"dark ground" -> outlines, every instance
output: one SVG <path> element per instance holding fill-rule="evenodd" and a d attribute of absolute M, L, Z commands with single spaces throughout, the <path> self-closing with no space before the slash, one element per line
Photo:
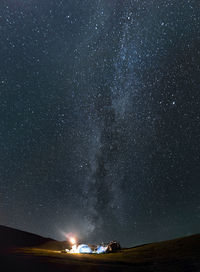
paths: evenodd
<path fill-rule="evenodd" d="M 162 242 L 149 244 L 128 249 L 124 249 L 117 253 L 97 255 L 69 254 L 60 253 L 58 247 L 62 248 L 64 243 L 48 239 L 35 235 L 26 233 L 11 229 L 7 229 L 4 227 L 0 227 L 0 241 L 4 241 L 4 247 L 2 242 L 1 244 L 0 255 L 0 271 L 26 271 L 30 272 L 35 271 L 51 272 L 55 271 L 58 272 L 62 271 L 99 272 L 115 271 L 130 272 L 128 271 L 141 272 L 145 271 L 152 272 L 200 272 L 200 235 L 195 235 L 188 237 Z M 5 246 L 6 236 L 10 234 L 13 237 L 9 241 L 9 248 Z M 26 243 L 30 244 L 27 239 L 30 234 L 31 247 L 26 245 Z M 20 246 L 20 238 L 23 245 L 23 247 Z M 16 236 L 17 232 L 19 234 L 17 239 Z M 18 244 L 16 247 L 16 239 Z M 39 243 L 43 241 L 43 245 Z M 11 242 L 13 239 L 13 246 Z M 35 239 L 35 246 L 34 243 L 34 237 Z"/>

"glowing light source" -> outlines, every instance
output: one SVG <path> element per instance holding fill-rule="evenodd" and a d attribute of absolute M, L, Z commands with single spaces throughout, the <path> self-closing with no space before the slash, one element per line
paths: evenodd
<path fill-rule="evenodd" d="M 76 243 L 76 239 L 73 237 L 70 238 L 70 243 L 73 245 L 77 244 Z"/>

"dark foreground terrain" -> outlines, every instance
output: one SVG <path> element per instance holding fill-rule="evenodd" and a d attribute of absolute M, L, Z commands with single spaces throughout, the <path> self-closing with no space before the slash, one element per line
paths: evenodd
<path fill-rule="evenodd" d="M 128 271 L 141 272 L 145 271 L 152 272 L 191 272 L 200 271 L 200 235 L 195 235 L 188 237 L 162 242 L 150 244 L 122 250 L 117 253 L 97 255 L 70 254 L 60 253 L 59 249 L 62 249 L 64 245 L 62 242 L 58 242 L 51 239 L 43 238 L 39 236 L 0 226 L 0 240 L 1 244 L 0 249 L 0 271 L 31 271 L 41 271 L 58 272 L 63 271 L 100 272 L 115 271 L 130 272 Z M 6 240 L 8 241 L 6 246 Z"/>

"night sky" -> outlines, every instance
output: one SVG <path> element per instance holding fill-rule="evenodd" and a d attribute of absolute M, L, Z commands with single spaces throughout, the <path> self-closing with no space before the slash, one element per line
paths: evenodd
<path fill-rule="evenodd" d="M 38 0 L 0 0 L 0 224 L 5 225 L 61 240 L 65 239 L 64 234 L 71 232 L 88 242 L 97 242 L 115 240 L 120 241 L 123 247 L 198 233 L 200 228 L 200 0 Z"/>

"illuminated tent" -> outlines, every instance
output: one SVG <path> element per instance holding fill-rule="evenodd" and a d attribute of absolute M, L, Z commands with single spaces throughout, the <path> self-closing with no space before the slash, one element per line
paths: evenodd
<path fill-rule="evenodd" d="M 82 244 L 78 246 L 77 249 L 77 253 L 93 253 L 92 249 L 87 245 L 86 244 Z"/>
<path fill-rule="evenodd" d="M 96 253 L 99 254 L 106 253 L 106 252 L 108 248 L 108 246 L 98 246 L 96 250 Z"/>

